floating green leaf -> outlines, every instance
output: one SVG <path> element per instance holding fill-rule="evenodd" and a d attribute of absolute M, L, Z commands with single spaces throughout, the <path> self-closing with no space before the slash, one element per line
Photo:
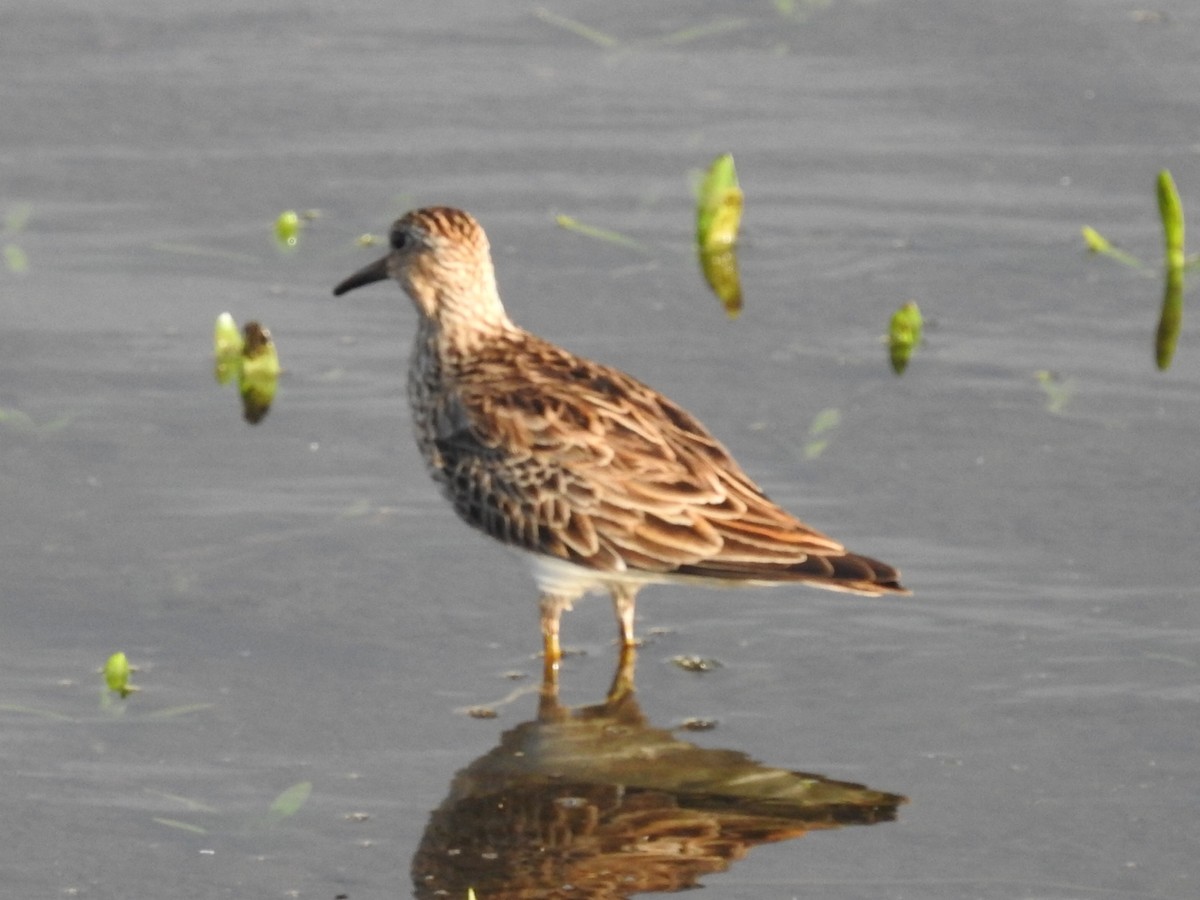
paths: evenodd
<path fill-rule="evenodd" d="M 291 786 L 278 795 L 270 805 L 267 816 L 268 825 L 272 826 L 297 813 L 309 798 L 312 790 L 312 782 L 304 781 Z"/>
<path fill-rule="evenodd" d="M 129 662 L 127 656 L 124 652 L 116 652 L 110 656 L 105 665 L 103 671 L 108 689 L 116 693 L 123 699 L 139 688 L 130 683 L 131 672 L 135 669 Z"/>
<path fill-rule="evenodd" d="M 895 312 L 890 321 L 888 340 L 890 360 L 894 372 L 898 375 L 903 373 L 915 348 L 921 342 L 923 322 L 919 307 L 915 301 L 908 301 Z"/>

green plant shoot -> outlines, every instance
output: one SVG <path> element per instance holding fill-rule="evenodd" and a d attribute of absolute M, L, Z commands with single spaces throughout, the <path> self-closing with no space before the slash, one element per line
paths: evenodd
<path fill-rule="evenodd" d="M 110 656 L 105 665 L 103 671 L 108 689 L 116 693 L 123 699 L 139 688 L 130 683 L 131 672 L 135 669 L 129 662 L 127 656 L 124 652 L 116 652 Z"/>
<path fill-rule="evenodd" d="M 217 317 L 214 332 L 215 377 L 220 384 L 227 383 L 237 376 L 240 370 L 244 343 L 243 337 L 230 313 L 226 312 Z"/>
<path fill-rule="evenodd" d="M 1185 220 L 1181 199 L 1169 169 L 1161 169 L 1156 179 L 1156 194 L 1163 231 L 1164 249 L 1164 290 L 1159 319 L 1155 335 L 1155 360 L 1158 368 L 1163 371 L 1170 366 L 1181 330 L 1186 270 L 1198 264 L 1197 258 L 1188 259 L 1185 246 Z M 1082 233 L 1088 251 L 1106 256 L 1128 265 L 1142 267 L 1141 261 L 1115 248 L 1095 230 L 1085 226 Z"/>
<path fill-rule="evenodd" d="M 892 368 L 897 375 L 903 374 L 912 354 L 921 341 L 922 336 L 923 320 L 916 301 L 908 301 L 897 310 L 891 318 L 888 337 L 889 352 Z"/>
<path fill-rule="evenodd" d="M 239 389 L 242 397 L 244 417 L 250 424 L 256 424 L 265 417 L 274 399 L 281 370 L 277 352 L 269 331 L 258 322 L 252 321 L 245 324 L 243 332 L 244 342 L 239 380 Z"/>
<path fill-rule="evenodd" d="M 1181 200 L 1169 170 L 1164 169 L 1158 174 L 1157 187 L 1157 198 L 1164 231 L 1165 253 L 1165 264 L 1168 270 L 1174 268 L 1182 269 L 1186 263 L 1185 247 L 1184 243 L 1185 235 L 1184 217 Z"/>
<path fill-rule="evenodd" d="M 732 154 L 724 153 L 714 159 L 700 184 L 697 195 L 697 244 L 701 250 L 711 250 L 721 247 L 729 247 L 736 243 L 743 207 L 744 196 L 739 184 Z"/>
<path fill-rule="evenodd" d="M 287 210 L 280 214 L 275 221 L 274 226 L 275 238 L 281 249 L 290 250 L 297 248 L 300 233 L 304 225 L 304 220 L 295 210 Z"/>
<path fill-rule="evenodd" d="M 257 321 L 248 322 L 240 332 L 231 314 L 223 313 L 218 317 L 214 331 L 215 372 L 218 383 L 225 384 L 236 378 L 242 400 L 245 420 L 255 425 L 265 417 L 275 396 L 281 368 L 277 352 L 269 331 Z"/>
<path fill-rule="evenodd" d="M 703 276 L 713 293 L 720 299 L 729 318 L 736 318 L 742 310 L 743 302 L 736 253 L 736 245 L 745 196 L 739 186 L 733 156 L 727 152 L 715 158 L 698 186 L 696 201 L 696 243 Z"/>
<path fill-rule="evenodd" d="M 1184 268 L 1176 266 L 1169 266 L 1166 272 L 1164 282 L 1164 295 L 1155 337 L 1155 357 L 1157 368 L 1165 371 L 1170 365 L 1174 354 L 1182 324 L 1184 285 Z"/>
<path fill-rule="evenodd" d="M 1157 367 L 1161 370 L 1167 369 L 1171 363 L 1182 324 L 1183 296 L 1185 287 L 1184 271 L 1187 264 L 1185 248 L 1185 225 L 1181 199 L 1169 170 L 1162 169 L 1157 178 L 1157 196 L 1164 234 L 1165 273 L 1164 296 L 1155 337 L 1155 357 Z"/>
<path fill-rule="evenodd" d="M 1116 247 L 1097 231 L 1089 226 L 1082 226 L 1082 234 L 1087 250 L 1093 254 L 1106 256 L 1122 264 L 1137 268 L 1143 268 L 1144 264 L 1141 260 L 1130 254 L 1123 251 Z"/>

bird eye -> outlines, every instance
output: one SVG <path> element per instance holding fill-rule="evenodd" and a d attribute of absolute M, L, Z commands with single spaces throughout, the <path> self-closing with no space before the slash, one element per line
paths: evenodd
<path fill-rule="evenodd" d="M 400 250 L 405 248 L 411 245 L 412 239 L 411 235 L 407 229 L 396 228 L 392 230 L 390 234 L 390 244 L 393 249 Z"/>

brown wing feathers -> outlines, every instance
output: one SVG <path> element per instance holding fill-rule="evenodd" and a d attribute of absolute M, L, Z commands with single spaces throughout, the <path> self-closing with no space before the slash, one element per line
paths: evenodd
<path fill-rule="evenodd" d="M 736 580 L 811 581 L 862 593 L 900 591 L 895 570 L 877 561 L 847 553 L 840 544 L 800 522 L 766 498 L 713 436 L 690 414 L 625 374 L 575 357 L 529 334 L 519 333 L 523 348 L 498 347 L 496 357 L 477 357 L 456 376 L 471 432 L 439 443 L 447 482 L 460 515 L 501 540 L 604 571 L 638 570 Z M 511 360 L 522 360 L 520 371 L 504 366 Z"/>

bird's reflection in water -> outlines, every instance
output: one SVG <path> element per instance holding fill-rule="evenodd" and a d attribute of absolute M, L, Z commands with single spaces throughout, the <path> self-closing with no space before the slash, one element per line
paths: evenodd
<path fill-rule="evenodd" d="M 543 684 L 537 718 L 502 733 L 500 745 L 454 776 L 447 799 L 432 814 L 412 866 L 417 898 L 465 898 L 470 887 L 478 898 L 624 898 L 647 892 L 676 891 L 696 886 L 700 877 L 726 868 L 756 845 L 799 837 L 811 830 L 892 821 L 904 797 L 822 777 L 760 765 L 739 751 L 700 748 L 646 722 L 633 691 L 634 651 L 623 653 L 609 695 L 603 704 L 571 709 L 560 705 L 553 676 Z"/>

